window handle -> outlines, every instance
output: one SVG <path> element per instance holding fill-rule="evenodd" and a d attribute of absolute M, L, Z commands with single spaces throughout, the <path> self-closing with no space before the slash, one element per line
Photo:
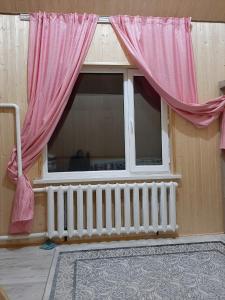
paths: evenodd
<path fill-rule="evenodd" d="M 133 121 L 130 121 L 130 130 L 133 135 L 134 133 L 134 125 Z"/>

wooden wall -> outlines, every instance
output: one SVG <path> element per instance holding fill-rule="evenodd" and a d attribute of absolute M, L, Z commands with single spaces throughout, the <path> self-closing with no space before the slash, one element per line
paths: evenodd
<path fill-rule="evenodd" d="M 27 92 L 26 88 L 27 76 L 27 57 L 28 35 L 29 22 L 20 22 L 19 17 L 11 16 L 1 16 L 0 17 L 0 102 L 9 102 L 16 103 L 20 106 L 21 114 L 21 124 L 24 117 L 27 106 Z M 9 220 L 11 210 L 11 206 L 15 188 L 13 184 L 8 179 L 5 172 L 7 167 L 7 163 L 9 159 L 9 155 L 15 142 L 14 125 L 14 115 L 13 111 L 6 109 L 1 109 L 0 112 L 0 192 L 0 235 L 6 234 L 8 232 Z M 43 219 L 45 212 L 45 201 L 42 199 L 36 202 L 35 213 L 34 230 L 39 231 L 43 229 Z M 39 176 L 40 172 L 40 162 L 39 160 L 29 174 L 33 178 Z"/>
<path fill-rule="evenodd" d="M 221 154 L 218 147 L 219 143 L 219 133 L 218 122 L 213 123 L 208 129 L 196 129 L 171 111 L 170 116 L 170 132 L 172 147 L 174 173 L 182 174 L 177 200 L 178 212 L 179 235 L 185 235 L 224 232 L 224 211 L 222 195 Z M 18 16 L 0 16 L 0 102 L 14 102 L 20 105 L 23 119 L 26 108 L 26 66 L 28 29 L 29 23 L 20 21 Z M 200 102 L 204 102 L 208 99 L 219 96 L 218 82 L 225 79 L 225 42 L 224 38 L 225 24 L 199 23 L 193 23 L 192 33 L 195 56 Z M 13 114 L 8 110 L 0 110 L 0 124 L 0 235 L 7 235 L 14 187 L 6 177 L 5 172 L 9 155 L 15 140 L 13 124 Z M 109 25 L 99 25 L 86 60 L 86 64 L 106 63 L 117 65 L 130 65 L 128 59 L 117 42 L 116 37 Z M 36 200 L 34 225 L 33 232 L 40 232 L 46 230 L 45 216 L 46 212 L 45 202 L 40 195 Z M 41 158 L 29 173 L 29 178 L 36 178 L 41 175 Z M 96 44 L 100 42 L 102 46 L 100 50 Z M 113 44 L 113 52 L 111 50 Z"/>
<path fill-rule="evenodd" d="M 219 149 L 219 126 L 218 122 L 214 122 L 208 129 L 197 129 L 173 113 L 173 148 L 175 160 L 175 170 L 182 175 L 181 185 L 178 196 L 178 222 L 180 225 L 180 234 L 192 234 L 224 232 L 224 202 L 222 198 L 221 156 L 221 152 Z M 192 29 L 192 35 L 198 84 L 199 100 L 202 103 L 209 99 L 215 98 L 220 95 L 218 84 L 225 76 L 225 37 L 224 32 L 225 28 L 225 24 L 194 23 Z"/>
<path fill-rule="evenodd" d="M 193 20 L 202 21 L 212 21 L 217 22 L 221 21 L 225 22 L 225 0 L 155 0 L 109 0 L 86 0 L 88 1 L 80 0 L 0 0 L 0 13 L 21 13 L 39 11 L 69 12 L 94 13 L 105 16 L 121 14 L 136 15 L 168 16 L 174 16 L 179 17 L 188 16 L 192 16 Z"/>

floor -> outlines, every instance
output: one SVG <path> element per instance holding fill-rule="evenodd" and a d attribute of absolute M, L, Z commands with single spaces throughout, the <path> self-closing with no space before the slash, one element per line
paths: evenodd
<path fill-rule="evenodd" d="M 52 260 L 54 252 L 54 250 L 40 250 L 39 247 L 24 247 L 24 248 L 12 250 L 10 249 L 0 249 L 0 285 L 6 292 L 10 300 L 38 300 L 42 299 L 43 294 Z"/>
<path fill-rule="evenodd" d="M 55 250 L 42 250 L 37 247 L 25 247 L 23 248 L 13 250 L 9 249 L 0 249 L 0 287 L 4 288 L 8 295 L 10 300 L 37 300 L 42 299 L 51 265 L 54 253 Z M 167 244 L 196 242 L 203 241 L 216 241 L 221 240 L 225 242 L 225 235 L 215 235 L 211 236 L 207 236 L 189 237 L 172 239 L 143 240 L 135 241 L 115 242 L 84 245 L 66 245 L 60 246 L 57 248 L 70 250 L 79 249 L 108 248 L 133 246 Z"/>

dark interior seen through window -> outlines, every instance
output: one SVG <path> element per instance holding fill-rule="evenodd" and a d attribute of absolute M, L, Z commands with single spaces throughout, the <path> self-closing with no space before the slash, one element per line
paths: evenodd
<path fill-rule="evenodd" d="M 117 170 L 125 170 L 125 164 L 124 122 L 123 74 L 113 73 L 115 74 L 93 73 L 81 73 L 78 78 L 65 110 L 48 144 L 48 172 L 86 171 Z"/>
<path fill-rule="evenodd" d="M 135 132 L 135 138 L 136 160 L 136 165 L 162 165 L 162 148 L 161 125 L 161 99 L 159 95 L 151 86 L 143 76 L 134 76 L 134 92 Z"/>

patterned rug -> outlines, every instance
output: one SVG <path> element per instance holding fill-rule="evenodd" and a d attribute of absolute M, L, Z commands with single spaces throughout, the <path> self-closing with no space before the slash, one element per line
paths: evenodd
<path fill-rule="evenodd" d="M 61 300 L 73 299 L 80 300 L 113 300 L 120 299 L 139 300 L 150 299 L 176 300 L 191 299 L 210 299 L 214 300 L 219 299 L 225 299 L 225 245 L 221 242 L 208 242 L 204 243 L 180 244 L 173 245 L 151 246 L 78 251 L 59 252 L 51 282 L 51 290 L 48 299 Z"/>

